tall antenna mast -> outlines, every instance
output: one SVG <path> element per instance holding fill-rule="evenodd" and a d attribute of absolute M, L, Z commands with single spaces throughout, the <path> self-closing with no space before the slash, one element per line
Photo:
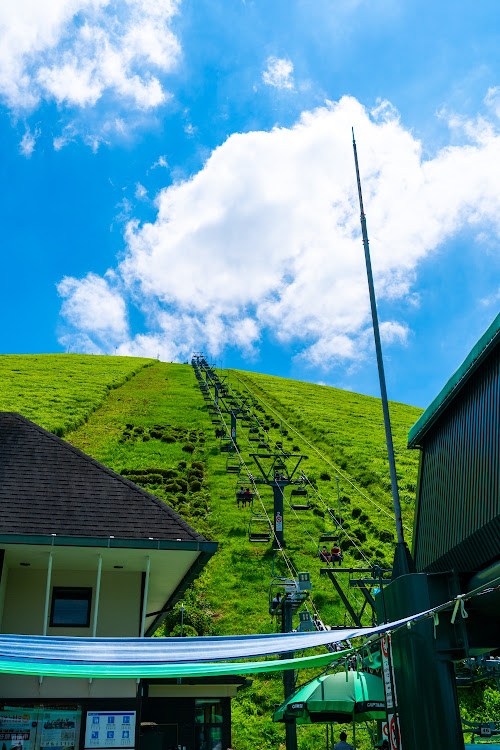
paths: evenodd
<path fill-rule="evenodd" d="M 360 209 L 360 217 L 367 274 L 376 353 L 380 385 L 385 431 L 390 473 L 392 493 L 395 514 L 397 538 L 398 545 L 406 546 L 403 529 L 400 500 L 396 473 L 394 453 L 384 369 L 376 301 L 373 279 L 366 222 L 364 211 L 356 145 L 354 134 L 354 129 L 352 129 L 354 157 Z"/>

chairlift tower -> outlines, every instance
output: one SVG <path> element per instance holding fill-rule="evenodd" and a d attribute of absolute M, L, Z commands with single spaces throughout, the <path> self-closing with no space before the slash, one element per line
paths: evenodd
<path fill-rule="evenodd" d="M 301 461 L 307 457 L 303 455 L 279 453 L 273 454 L 254 453 L 249 456 L 253 458 L 262 476 L 256 478 L 254 482 L 272 487 L 274 500 L 273 523 L 275 542 L 280 549 L 286 547 L 284 532 L 284 488 L 290 485 L 299 485 L 303 483 L 303 479 L 296 474 Z M 294 466 L 289 468 L 286 464 L 285 460 L 294 459 Z"/>

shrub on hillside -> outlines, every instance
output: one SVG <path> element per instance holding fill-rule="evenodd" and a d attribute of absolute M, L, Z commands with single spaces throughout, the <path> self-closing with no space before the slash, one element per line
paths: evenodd
<path fill-rule="evenodd" d="M 191 443 L 187 443 L 182 446 L 182 451 L 186 452 L 187 453 L 193 453 L 195 449 L 195 446 Z"/>
<path fill-rule="evenodd" d="M 191 463 L 191 468 L 194 469 L 198 470 L 202 472 L 203 472 L 203 464 L 195 461 Z"/>
<path fill-rule="evenodd" d="M 201 490 L 201 483 L 199 480 L 195 480 L 190 482 L 189 487 L 190 491 L 193 492 L 197 492 Z"/>
<path fill-rule="evenodd" d="M 385 530 L 381 530 L 378 535 L 381 542 L 391 543 L 394 542 L 394 537 L 392 532 Z"/>
<path fill-rule="evenodd" d="M 361 515 L 362 511 L 361 508 L 357 507 L 353 507 L 351 511 L 352 518 L 356 519 L 357 518 Z"/>
<path fill-rule="evenodd" d="M 324 481 L 331 481 L 331 479 L 330 475 L 326 472 L 322 472 L 320 475 L 320 479 Z"/>
<path fill-rule="evenodd" d="M 162 442 L 167 443 L 174 443 L 176 442 L 176 438 L 173 435 L 169 434 L 162 434 L 161 439 Z"/>

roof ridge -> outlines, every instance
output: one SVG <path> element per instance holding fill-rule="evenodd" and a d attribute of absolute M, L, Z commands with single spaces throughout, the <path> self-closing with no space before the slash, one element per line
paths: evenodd
<path fill-rule="evenodd" d="M 9 415 L 54 441 L 58 445 L 73 453 L 110 477 L 121 482 L 126 486 L 140 494 L 144 499 L 150 501 L 174 520 L 188 533 L 192 536 L 194 541 L 198 541 L 203 542 L 207 540 L 187 523 L 175 510 L 164 501 L 98 461 L 67 441 L 28 419 L 28 418 L 17 412 L 0 411 L 0 415 Z"/>

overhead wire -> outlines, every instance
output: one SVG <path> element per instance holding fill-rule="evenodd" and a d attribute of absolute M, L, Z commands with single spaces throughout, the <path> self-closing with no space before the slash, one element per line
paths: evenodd
<path fill-rule="evenodd" d="M 325 456 L 317 447 L 312 444 L 292 425 L 285 419 L 281 417 L 279 413 L 274 407 L 269 404 L 260 396 L 252 391 L 244 380 L 240 380 L 251 394 L 260 401 L 265 407 L 269 409 L 293 432 L 324 461 L 348 483 L 357 492 L 384 514 L 393 519 L 393 515 L 368 496 L 348 477 Z M 405 529 L 411 533 L 412 529 L 404 524 Z"/>

